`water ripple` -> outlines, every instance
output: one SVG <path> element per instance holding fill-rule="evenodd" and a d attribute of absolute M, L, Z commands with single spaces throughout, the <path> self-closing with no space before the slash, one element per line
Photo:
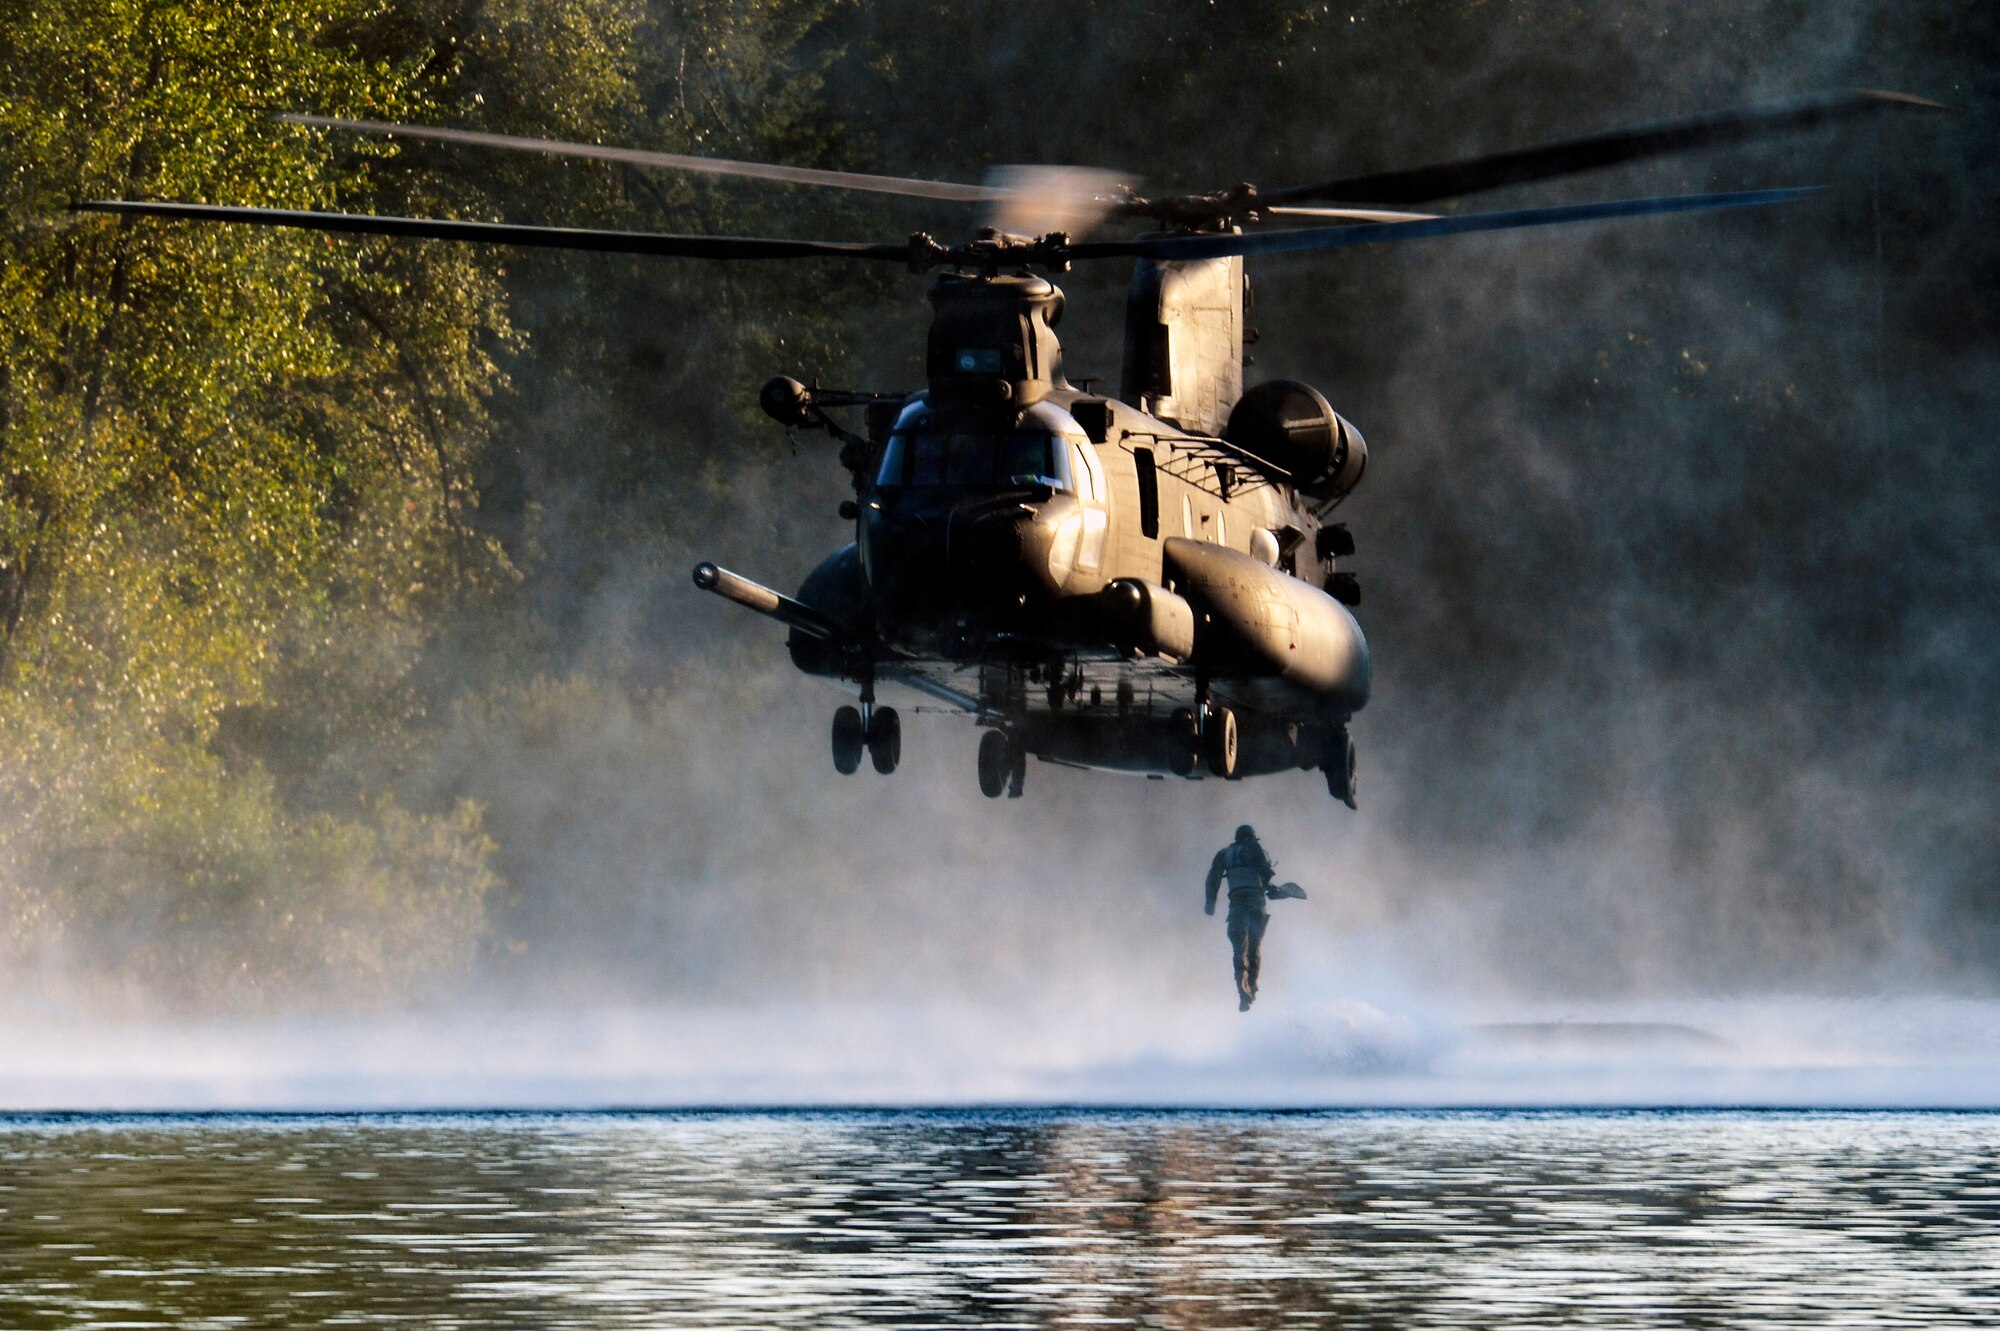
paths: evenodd
<path fill-rule="evenodd" d="M 924 1113 L 73 1118 L 0 1118 L 0 1324 L 10 1326 L 852 1327 L 889 1325 L 1224 1327 L 1274 1325 L 1700 1327 L 2000 1324 L 2000 1118 L 1972 1113 L 1144 1113 Z"/>

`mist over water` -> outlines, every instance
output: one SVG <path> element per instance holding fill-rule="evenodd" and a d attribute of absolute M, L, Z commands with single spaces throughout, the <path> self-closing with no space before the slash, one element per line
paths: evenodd
<path fill-rule="evenodd" d="M 1298 977 L 1263 997 L 1250 1020 L 1222 1001 L 1098 995 L 1071 1002 L 716 1001 L 538 1009 L 469 1006 L 377 1016 L 115 1023 L 44 1011 L 10 1014 L 0 1025 L 8 1060 L 0 1076 L 0 1101 L 17 1110 L 324 1110 L 634 1108 L 730 1106 L 1205 1105 L 1228 1107 L 1472 1106 L 1989 1108 L 2000 1099 L 2000 1006 L 1990 1001 L 1916 998 L 1712 1000 L 1632 1005 L 1523 1006 L 1443 1001 L 1434 993 L 1296 984 Z M 1377 960 L 1389 940 L 1368 937 L 1349 945 Z"/>
<path fill-rule="evenodd" d="M 825 726 L 843 691 L 791 672 L 779 633 L 686 584 L 698 557 L 788 589 L 846 535 L 832 513 L 844 479 L 823 447 L 718 461 L 735 483 L 716 523 L 636 541 L 575 607 L 575 667 L 485 717 L 441 723 L 427 778 L 440 797 L 478 799 L 503 847 L 481 964 L 410 1011 L 349 1014 L 148 1016 L 143 995 L 109 1003 L 52 951 L 0 998 L 0 1105 L 20 1108 L 946 1102 L 1992 1104 L 2000 1100 L 1995 810 L 2000 365 L 1990 313 L 1964 318 L 1962 284 L 1992 270 L 1992 196 L 1993 81 L 1941 9 L 1900 29 L 1892 6 L 1839 5 L 1793 25 L 1788 6 L 1668 6 L 1658 32 L 1602 31 L 1523 5 L 1517 27 L 1474 16 L 1429 44 L 1385 5 L 1313 34 L 1258 95 L 1225 99 L 1226 54 L 1269 36 L 1173 12 L 1189 84 L 1130 119 L 1120 27 L 1152 6 L 1033 30 L 1029 12 L 965 56 L 955 75 L 992 117 L 920 115 L 928 83 L 877 84 L 863 61 L 833 71 L 889 170 L 970 179 L 995 160 L 1071 161 L 1143 171 L 1163 184 L 1285 183 L 1355 166 L 1418 161 L 1814 88 L 1879 83 L 1966 104 L 1955 125 L 1902 124 L 1571 182 L 1562 200 L 1824 181 L 1828 198 L 1768 216 L 1666 221 L 1255 265 L 1258 377 L 1314 381 L 1368 434 L 1375 460 L 1350 506 L 1379 691 L 1359 720 L 1361 811 L 1345 811 L 1309 773 L 1232 784 L 1140 781 L 1031 764 L 1023 800 L 978 797 L 969 722 L 905 708 L 905 764 L 892 778 L 832 774 Z M 1221 920 L 1198 910 L 1207 857 L 1245 820 L 1310 900 L 1275 905 L 1257 1008 L 1235 1013 Z M 914 385 L 924 316 L 915 281 L 852 312 L 860 386 Z M 1064 336 L 1073 372 L 1115 377 L 1121 273 L 1073 273 Z M 1063 116 L 1023 92 L 1091 61 Z M 908 30 L 899 49 L 919 68 L 960 37 Z M 597 688 L 593 670 L 646 676 L 646 689 Z"/>

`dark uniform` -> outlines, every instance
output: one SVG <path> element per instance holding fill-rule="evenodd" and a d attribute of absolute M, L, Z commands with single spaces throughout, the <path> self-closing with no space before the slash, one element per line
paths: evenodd
<path fill-rule="evenodd" d="M 1257 993 L 1261 941 L 1268 923 L 1267 896 L 1273 869 L 1250 824 L 1238 827 L 1234 841 L 1214 855 L 1205 883 L 1205 912 L 1213 915 L 1219 887 L 1226 881 L 1228 885 L 1227 935 L 1232 945 L 1235 979 L 1239 994 L 1239 1010 L 1248 1010 Z"/>

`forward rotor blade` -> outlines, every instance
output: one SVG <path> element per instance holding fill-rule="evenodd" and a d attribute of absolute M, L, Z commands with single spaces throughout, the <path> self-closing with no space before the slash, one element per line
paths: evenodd
<path fill-rule="evenodd" d="M 1817 187 L 1676 196 L 1463 215 L 1351 226 L 1081 243 L 1068 248 L 1066 258 L 1140 257 L 1164 260 L 1190 260 L 1230 256 L 1302 252 L 1370 244 L 1653 215 L 1725 209 L 1789 202 L 1817 192 Z"/>
<path fill-rule="evenodd" d="M 72 204 L 74 210 L 426 239 L 440 239 L 512 246 L 726 260 L 763 260 L 825 257 L 910 262 L 911 245 L 731 237 L 551 227 L 149 201 L 95 200 Z"/>
<path fill-rule="evenodd" d="M 1321 250 L 1358 245 L 1650 215 L 1711 210 L 1788 202 L 1817 191 L 1807 188 L 1680 196 L 1296 230 L 1180 236 L 1048 246 L 1037 245 L 991 254 L 943 249 L 922 236 L 900 245 L 615 231 L 147 201 L 99 200 L 72 204 L 74 210 L 505 245 L 725 260 L 762 260 L 824 257 L 899 262 L 922 268 L 947 263 L 989 266 L 994 263 L 1038 264 L 1081 259 L 1128 257 L 1180 260 Z"/>
<path fill-rule="evenodd" d="M 1901 93 L 1876 90 L 1854 90 L 1808 96 L 1554 142 L 1527 148 L 1412 169 L 1351 176 L 1326 182 L 1260 192 L 1263 203 L 1289 203 L 1315 200 L 1399 204 L 1422 203 L 1559 177 L 1678 152 L 1734 144 L 1884 111 L 1945 109 L 1938 103 Z"/>
<path fill-rule="evenodd" d="M 990 202 L 1008 198 L 1008 191 L 985 186 L 798 167 L 549 140 L 474 131 L 284 112 L 275 118 L 294 125 L 458 143 L 510 151 L 537 152 L 554 156 L 575 157 L 709 174 L 958 202 Z"/>

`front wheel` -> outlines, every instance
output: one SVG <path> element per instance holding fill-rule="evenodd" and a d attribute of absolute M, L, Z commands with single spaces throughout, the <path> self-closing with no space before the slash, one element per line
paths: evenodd
<path fill-rule="evenodd" d="M 854 774 L 859 769 L 864 748 L 863 726 L 859 710 L 852 705 L 844 705 L 835 710 L 831 732 L 831 748 L 835 768 L 842 775 Z"/>
<path fill-rule="evenodd" d="M 1005 791 L 1013 764 L 1012 746 L 1003 730 L 987 729 L 981 733 L 977 757 L 978 782 L 981 793 L 988 798 L 999 798 Z"/>
<path fill-rule="evenodd" d="M 876 707 L 873 712 L 865 743 L 876 772 L 887 775 L 894 772 L 899 762 L 901 733 L 899 714 L 891 707 Z"/>

